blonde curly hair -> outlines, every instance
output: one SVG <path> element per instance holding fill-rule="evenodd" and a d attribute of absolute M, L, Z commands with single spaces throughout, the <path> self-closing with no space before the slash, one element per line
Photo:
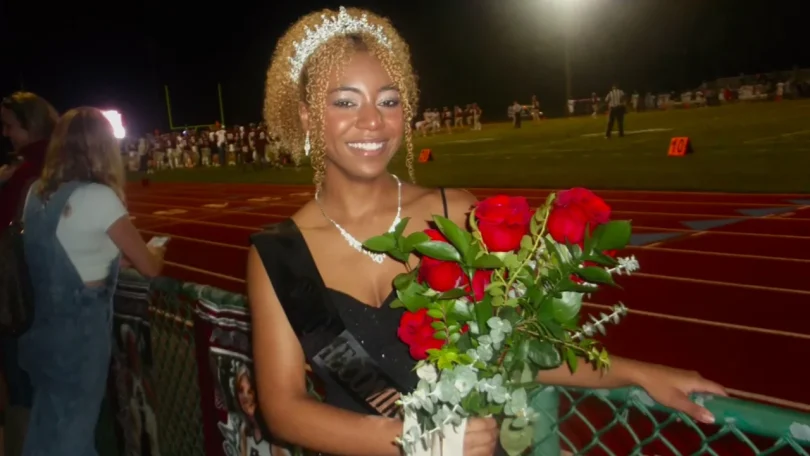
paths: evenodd
<path fill-rule="evenodd" d="M 290 76 L 291 60 L 296 54 L 294 43 L 303 41 L 307 30 L 312 30 L 323 22 L 323 17 L 337 17 L 337 11 L 324 10 L 306 15 L 290 27 L 278 42 L 268 70 L 265 91 L 264 116 L 269 132 L 279 138 L 282 145 L 292 152 L 297 163 L 303 158 L 303 148 L 306 134 L 300 120 L 299 107 L 303 101 L 309 108 L 309 115 L 311 153 L 310 157 L 316 185 L 319 189 L 323 181 L 325 168 L 324 114 L 329 78 L 333 71 L 347 62 L 353 52 L 367 52 L 378 59 L 400 93 L 405 125 L 404 141 L 407 152 L 406 163 L 411 181 L 414 181 L 412 129 L 412 120 L 417 110 L 418 92 L 415 75 L 411 64 L 409 48 L 388 20 L 365 10 L 347 8 L 346 12 L 353 18 L 366 17 L 370 26 L 380 26 L 388 40 L 389 48 L 371 35 L 363 32 L 349 35 L 337 35 L 320 45 L 309 57 L 305 63 L 298 81 L 293 81 Z"/>

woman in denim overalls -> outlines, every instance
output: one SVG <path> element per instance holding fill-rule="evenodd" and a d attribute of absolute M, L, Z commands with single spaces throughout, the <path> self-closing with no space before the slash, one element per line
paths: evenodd
<path fill-rule="evenodd" d="M 150 251 L 133 226 L 121 202 L 121 189 L 124 183 L 122 160 L 110 124 L 99 111 L 93 108 L 80 108 L 66 113 L 58 123 L 49 147 L 42 178 L 31 186 L 24 212 L 24 239 L 26 260 L 35 289 L 35 317 L 32 327 L 20 340 L 19 354 L 21 367 L 29 373 L 34 390 L 34 396 L 29 427 L 23 450 L 24 456 L 86 456 L 95 454 L 94 431 L 105 392 L 111 352 L 112 301 L 122 252 L 140 272 L 153 276 L 159 272 L 163 253 Z M 106 246 L 108 264 L 95 264 L 95 275 L 88 280 L 77 263 L 86 269 Z M 109 220 L 98 233 L 94 232 L 89 220 Z M 68 226 L 73 230 L 71 239 L 66 242 Z M 60 222 L 67 224 L 59 236 Z"/>

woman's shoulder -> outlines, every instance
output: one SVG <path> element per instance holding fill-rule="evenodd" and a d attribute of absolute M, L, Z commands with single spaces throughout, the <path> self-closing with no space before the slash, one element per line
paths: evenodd
<path fill-rule="evenodd" d="M 423 187 L 415 185 L 409 185 L 413 196 L 412 201 L 413 206 L 431 214 L 443 214 L 446 206 L 449 218 L 457 221 L 465 217 L 477 200 L 474 195 L 465 189 L 459 188 L 439 188 Z"/>
<path fill-rule="evenodd" d="M 87 182 L 80 185 L 75 189 L 70 198 L 70 202 L 79 202 L 79 200 L 84 203 L 90 204 L 97 203 L 108 203 L 112 200 L 120 201 L 114 190 L 110 187 L 103 184 L 92 182 Z"/>
<path fill-rule="evenodd" d="M 68 199 L 68 202 L 74 212 L 93 214 L 109 214 L 113 217 L 117 217 L 127 212 L 120 198 L 112 188 L 106 185 L 98 183 L 84 183 L 75 189 Z"/>

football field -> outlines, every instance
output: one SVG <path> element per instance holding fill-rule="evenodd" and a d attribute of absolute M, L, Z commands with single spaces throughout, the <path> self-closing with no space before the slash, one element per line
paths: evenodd
<path fill-rule="evenodd" d="M 810 100 L 765 102 L 716 107 L 628 114 L 626 118 L 626 138 L 604 139 L 606 117 L 584 117 L 527 122 L 518 130 L 505 123 L 484 124 L 482 131 L 467 131 L 415 138 L 416 153 L 428 147 L 433 152 L 435 161 L 416 165 L 418 183 L 429 186 L 520 188 L 559 188 L 582 186 L 598 189 L 614 189 L 794 193 L 810 192 Z M 307 166 L 277 170 L 243 170 L 238 167 L 167 171 L 152 177 L 157 181 L 265 183 L 274 184 L 311 184 L 311 173 Z M 695 154 L 682 158 L 667 157 L 670 138 L 683 136 L 690 138 Z M 394 159 L 392 171 L 405 176 L 403 152 Z"/>

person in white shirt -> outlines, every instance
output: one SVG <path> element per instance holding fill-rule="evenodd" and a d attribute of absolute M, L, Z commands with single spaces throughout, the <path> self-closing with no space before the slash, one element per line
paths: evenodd
<path fill-rule="evenodd" d="M 25 258 L 34 289 L 34 317 L 31 328 L 21 337 L 18 354 L 21 367 L 29 374 L 34 392 L 30 423 L 23 450 L 24 455 L 94 455 L 94 432 L 106 386 L 111 353 L 112 301 L 120 265 L 131 265 L 142 274 L 153 278 L 162 270 L 164 247 L 147 245 L 131 222 L 124 204 L 124 172 L 121 154 L 110 123 L 97 108 L 79 108 L 67 112 L 58 122 L 49 145 L 42 174 L 29 190 L 23 214 Z"/>
<path fill-rule="evenodd" d="M 606 138 L 610 140 L 614 123 L 618 122 L 619 137 L 624 137 L 624 117 L 626 113 L 625 99 L 625 93 L 614 84 L 611 90 L 604 99 L 609 109 L 609 118 L 606 133 Z"/>

